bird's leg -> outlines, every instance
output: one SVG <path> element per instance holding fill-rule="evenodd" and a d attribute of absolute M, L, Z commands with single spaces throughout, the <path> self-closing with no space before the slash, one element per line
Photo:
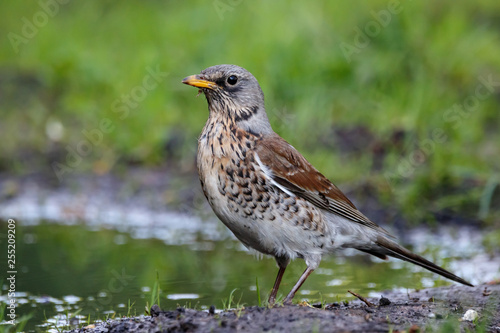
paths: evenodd
<path fill-rule="evenodd" d="M 314 270 L 313 268 L 307 267 L 306 269 L 299 279 L 290 292 L 287 296 L 284 301 L 284 304 L 292 304 L 292 300 L 295 295 L 295 294 L 305 281 L 308 277 Z"/>
<path fill-rule="evenodd" d="M 288 266 L 279 266 L 279 269 L 274 285 L 268 300 L 269 305 L 274 305 L 278 290 L 283 276 L 286 268 Z"/>

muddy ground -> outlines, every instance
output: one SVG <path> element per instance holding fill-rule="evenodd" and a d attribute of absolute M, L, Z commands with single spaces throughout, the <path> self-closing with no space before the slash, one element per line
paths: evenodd
<path fill-rule="evenodd" d="M 448 287 L 435 288 L 405 293 L 394 291 L 385 292 L 382 299 L 367 298 L 372 303 L 372 307 L 359 300 L 353 301 L 348 304 L 327 304 L 323 307 L 319 304 L 307 305 L 279 306 L 268 308 L 254 306 L 246 308 L 220 312 L 214 311 L 203 311 L 181 308 L 162 311 L 155 305 L 151 310 L 152 316 L 144 316 L 106 321 L 71 331 L 93 333 L 110 332 L 385 332 L 450 331 L 454 332 L 458 330 L 463 332 L 474 331 L 500 332 L 500 283 L 477 286 L 473 288 L 455 285 Z M 479 317 L 472 321 L 461 319 L 468 310 L 475 310 Z"/>

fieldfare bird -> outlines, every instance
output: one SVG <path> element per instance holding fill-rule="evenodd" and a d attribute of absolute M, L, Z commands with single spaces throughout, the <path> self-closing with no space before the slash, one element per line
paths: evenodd
<path fill-rule="evenodd" d="M 355 206 L 337 187 L 318 171 L 292 146 L 272 130 L 265 110 L 263 93 L 255 77 L 245 69 L 234 65 L 217 65 L 203 70 L 200 74 L 187 77 L 181 82 L 196 87 L 205 94 L 208 103 L 209 115 L 198 142 L 197 166 L 203 192 L 216 215 L 245 246 L 275 257 L 279 270 L 268 302 L 273 305 L 284 272 L 291 259 L 300 258 L 305 260 L 307 268 L 284 300 L 284 304 L 290 304 L 295 294 L 307 278 L 319 265 L 323 255 L 345 248 L 354 248 L 382 259 L 390 256 L 410 262 L 465 285 L 473 286 L 461 278 L 397 244 L 389 233 L 361 213 Z"/>

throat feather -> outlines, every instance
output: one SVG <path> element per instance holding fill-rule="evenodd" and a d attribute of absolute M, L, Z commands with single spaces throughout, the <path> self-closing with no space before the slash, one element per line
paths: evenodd
<path fill-rule="evenodd" d="M 234 118 L 236 122 L 245 121 L 247 121 L 248 120 L 258 112 L 258 107 L 256 106 L 255 106 L 248 108 L 244 108 L 237 111 Z"/>

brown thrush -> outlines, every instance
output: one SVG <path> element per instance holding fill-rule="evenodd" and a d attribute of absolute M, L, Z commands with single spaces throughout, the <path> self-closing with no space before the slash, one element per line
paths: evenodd
<path fill-rule="evenodd" d="M 304 258 L 307 268 L 285 299 L 284 303 L 290 303 L 295 294 L 310 274 L 318 267 L 323 255 L 344 248 L 354 248 L 383 259 L 390 256 L 413 263 L 457 282 L 471 286 L 468 282 L 394 242 L 388 232 L 362 214 L 338 188 L 311 165 L 297 150 L 273 131 L 265 111 L 263 93 L 255 77 L 245 69 L 234 65 L 217 65 L 203 70 L 200 74 L 187 77 L 181 82 L 201 89 L 208 101 L 209 115 L 198 142 L 197 166 L 203 191 L 214 212 L 244 245 L 265 254 L 274 256 L 279 268 L 278 274 L 268 302 L 273 305 L 284 272 L 291 259 Z"/>

